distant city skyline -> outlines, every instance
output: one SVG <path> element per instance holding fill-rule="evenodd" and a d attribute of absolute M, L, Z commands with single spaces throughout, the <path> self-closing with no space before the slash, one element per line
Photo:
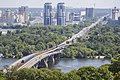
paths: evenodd
<path fill-rule="evenodd" d="M 94 7 L 95 6 L 97 8 L 113 8 L 115 6 L 119 8 L 120 8 L 120 0 L 93 0 L 95 1 L 91 0 L 10 0 L 12 1 L 8 0 L 2 0 L 0 3 L 0 7 L 13 7 L 26 6 L 36 8 L 43 8 L 44 7 L 44 3 L 49 2 L 51 2 L 53 6 L 54 7 L 58 7 L 56 5 L 58 4 L 56 3 L 63 2 L 65 3 L 67 7 L 79 8 Z"/>

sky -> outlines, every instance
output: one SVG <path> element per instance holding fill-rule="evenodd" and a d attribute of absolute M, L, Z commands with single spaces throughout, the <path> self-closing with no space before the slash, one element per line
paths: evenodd
<path fill-rule="evenodd" d="M 81 8 L 82 6 L 82 8 L 89 7 L 94 7 L 94 3 L 95 5 L 95 7 L 98 8 L 113 8 L 115 6 L 119 8 L 120 8 L 120 0 L 1 0 L 0 3 L 0 7 L 13 7 L 26 6 L 38 8 L 43 8 L 44 7 L 44 3 L 47 2 L 52 2 L 52 4 L 55 8 L 57 4 L 57 3 L 62 2 L 64 2 L 67 7 Z"/>

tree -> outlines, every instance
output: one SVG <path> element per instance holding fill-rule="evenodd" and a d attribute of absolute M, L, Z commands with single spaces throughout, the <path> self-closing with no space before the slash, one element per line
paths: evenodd
<path fill-rule="evenodd" d="M 37 43 L 36 47 L 35 45 L 36 50 L 45 50 L 46 48 L 46 47 L 42 42 L 38 42 L 40 43 Z"/>
<path fill-rule="evenodd" d="M 81 80 L 80 76 L 79 76 L 76 74 L 77 70 L 74 70 L 66 74 L 66 80 Z"/>
<path fill-rule="evenodd" d="M 120 71 L 116 73 L 115 72 L 115 76 L 114 80 L 120 80 Z"/>
<path fill-rule="evenodd" d="M 97 72 L 95 68 L 90 66 L 91 67 L 83 67 L 79 69 L 76 73 L 77 75 L 81 77 L 81 80 L 97 80 L 98 79 L 97 76 Z"/>
<path fill-rule="evenodd" d="M 114 73 L 114 74 L 119 72 L 120 70 L 120 55 L 119 55 L 115 56 L 115 57 L 111 59 L 111 65 L 109 69 L 110 71 Z"/>
<path fill-rule="evenodd" d="M 0 37 L 2 35 L 2 31 L 0 31 Z"/>
<path fill-rule="evenodd" d="M 113 73 L 109 71 L 106 67 L 101 67 L 97 69 L 98 74 L 97 75 L 98 78 L 102 80 L 113 80 L 114 79 L 113 74 Z"/>
<path fill-rule="evenodd" d="M 6 80 L 5 76 L 5 72 L 4 74 L 1 70 L 0 73 L 0 80 Z"/>

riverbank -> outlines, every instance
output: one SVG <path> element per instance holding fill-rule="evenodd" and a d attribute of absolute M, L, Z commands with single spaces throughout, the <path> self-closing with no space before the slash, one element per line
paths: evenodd
<path fill-rule="evenodd" d="M 67 56 L 61 53 L 60 57 L 62 58 L 66 58 L 77 59 L 82 59 L 80 58 L 85 59 L 111 59 L 113 57 L 107 56 L 96 56 L 98 55 L 94 56 L 73 56 L 75 57 L 71 56 Z"/>

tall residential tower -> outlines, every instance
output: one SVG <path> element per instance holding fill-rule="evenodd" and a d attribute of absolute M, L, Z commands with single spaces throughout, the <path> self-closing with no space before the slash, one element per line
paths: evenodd
<path fill-rule="evenodd" d="M 57 6 L 57 25 L 64 26 L 66 25 L 66 20 L 65 15 L 66 17 L 65 10 L 65 3 L 58 3 Z"/>
<path fill-rule="evenodd" d="M 52 25 L 53 24 L 52 13 L 52 3 L 45 3 L 44 6 L 44 25 Z"/>
<path fill-rule="evenodd" d="M 86 19 L 93 19 L 94 17 L 94 9 L 92 8 L 86 8 Z"/>
<path fill-rule="evenodd" d="M 118 20 L 120 26 L 120 17 L 118 17 Z"/>

